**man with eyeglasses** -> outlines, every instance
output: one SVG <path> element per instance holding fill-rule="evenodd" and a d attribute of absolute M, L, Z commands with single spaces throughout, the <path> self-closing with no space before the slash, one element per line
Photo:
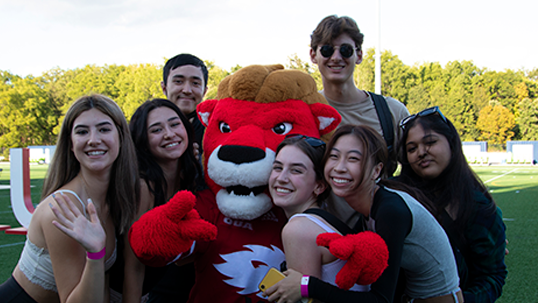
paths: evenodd
<path fill-rule="evenodd" d="M 381 122 L 372 98 L 374 94 L 357 88 L 353 77 L 355 66 L 361 63 L 363 54 L 361 49 L 364 35 L 360 31 L 356 23 L 352 18 L 345 16 L 339 17 L 332 15 L 323 19 L 312 33 L 310 55 L 312 62 L 317 65 L 322 77 L 323 89 L 320 93 L 324 95 L 330 105 L 334 107 L 342 116 L 342 124 L 349 124 L 368 125 L 376 130 L 387 139 L 387 135 L 383 133 L 383 122 L 387 129 L 391 129 L 392 133 L 392 151 L 390 155 L 392 164 L 386 163 L 389 169 L 386 175 L 390 177 L 396 168 L 397 156 L 395 152 L 400 133 L 398 127 L 399 121 L 408 116 L 409 112 L 403 103 L 391 97 L 384 97 L 387 106 L 381 114 L 386 114 L 386 119 Z M 355 225 L 356 216 L 351 216 L 354 212 L 346 203 L 334 195 L 330 197 L 335 200 L 336 209 L 332 211 L 341 219 L 351 226 Z M 379 101 L 383 97 L 375 97 Z"/>

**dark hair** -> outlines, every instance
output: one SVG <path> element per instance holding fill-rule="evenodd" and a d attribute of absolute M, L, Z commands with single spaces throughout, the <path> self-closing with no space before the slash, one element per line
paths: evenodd
<path fill-rule="evenodd" d="M 146 182 L 155 199 L 154 206 L 163 205 L 168 198 L 166 195 L 168 188 L 163 171 L 156 161 L 154 156 L 150 151 L 147 130 L 147 122 L 149 113 L 156 108 L 165 107 L 172 109 L 179 117 L 186 130 L 188 138 L 188 145 L 187 149 L 178 161 L 178 167 L 177 176 L 178 184 L 174 184 L 176 190 L 186 189 L 193 192 L 196 190 L 197 182 L 201 182 L 202 170 L 200 164 L 196 159 L 193 152 L 194 132 L 192 125 L 176 105 L 170 101 L 165 99 L 153 99 L 145 102 L 137 109 L 131 118 L 129 126 L 136 150 L 140 175 Z"/>
<path fill-rule="evenodd" d="M 186 65 L 192 65 L 198 67 L 200 67 L 203 75 L 204 84 L 204 88 L 207 87 L 208 77 L 208 70 L 205 64 L 202 60 L 195 56 L 190 54 L 179 54 L 172 58 L 167 61 L 163 69 L 163 82 L 166 87 L 168 78 L 170 71 L 178 67 Z"/>
<path fill-rule="evenodd" d="M 324 18 L 317 26 L 311 35 L 311 41 L 310 45 L 313 50 L 316 51 L 318 46 L 330 43 L 339 36 L 344 33 L 350 36 L 350 37 L 355 43 L 358 50 L 361 50 L 364 36 L 360 31 L 355 21 L 351 18 L 346 16 L 338 17 L 335 15 L 331 15 Z"/>
<path fill-rule="evenodd" d="M 462 150 L 462 144 L 458 133 L 451 121 L 447 119 L 446 122 L 437 115 L 430 115 L 416 118 L 408 123 L 405 128 L 398 148 L 400 162 L 402 166 L 401 173 L 398 180 L 421 190 L 431 201 L 435 201 L 434 205 L 437 216 L 449 205 L 457 210 L 456 219 L 457 227 L 461 232 L 464 229 L 474 206 L 473 192 L 477 190 L 484 194 L 492 203 L 488 205 L 486 211 L 493 213 L 496 211 L 496 206 L 492 198 L 487 189 L 468 164 Z M 420 125 L 426 133 L 433 131 L 445 137 L 449 144 L 451 152 L 451 158 L 449 164 L 439 176 L 434 179 L 428 180 L 422 178 L 414 172 L 407 157 L 406 143 L 409 132 L 415 125 Z"/>
<path fill-rule="evenodd" d="M 111 99 L 105 96 L 96 94 L 81 97 L 70 106 L 63 120 L 57 142 L 56 149 L 44 182 L 42 193 L 42 200 L 75 178 L 80 170 L 80 164 L 72 151 L 73 144 L 71 138 L 71 134 L 74 122 L 82 113 L 91 109 L 97 109 L 112 119 L 118 132 L 120 143 L 119 153 L 111 169 L 110 178 L 105 201 L 109 208 L 115 227 L 119 234 L 126 232 L 135 218 L 139 203 L 139 179 L 137 175 L 137 166 L 134 162 L 136 158 L 135 148 L 131 139 L 129 129 L 123 113 L 117 104 Z"/>
<path fill-rule="evenodd" d="M 334 133 L 327 145 L 326 153 L 323 159 L 323 166 L 325 166 L 337 140 L 344 135 L 352 135 L 362 143 L 364 148 L 362 156 L 365 161 L 361 161 L 361 170 L 363 173 L 360 182 L 357 183 L 355 189 L 361 186 L 365 177 L 365 170 L 369 164 L 372 168 L 379 163 L 383 163 L 383 166 L 380 172 L 380 176 L 382 176 L 385 168 L 385 163 L 389 161 L 387 145 L 379 133 L 369 126 L 361 125 L 346 124 L 340 126 Z"/>
<path fill-rule="evenodd" d="M 317 196 L 316 202 L 318 206 L 322 206 L 323 202 L 326 200 L 330 193 L 330 188 L 326 182 L 324 178 L 322 161 L 325 151 L 325 144 L 314 147 L 307 142 L 303 137 L 290 137 L 283 140 L 279 145 L 276 150 L 275 157 L 278 155 L 281 149 L 286 146 L 294 146 L 301 150 L 312 161 L 314 169 L 316 176 L 316 181 L 320 181 L 326 184 L 326 188 L 324 192 L 323 192 Z"/>
<path fill-rule="evenodd" d="M 347 124 L 339 127 L 335 132 L 327 145 L 327 149 L 323 161 L 324 167 L 330 155 L 332 149 L 339 138 L 345 135 L 352 135 L 362 143 L 364 148 L 362 157 L 365 161 L 361 161 L 362 178 L 355 188 L 358 188 L 364 181 L 366 175 L 365 170 L 368 166 L 372 168 L 379 163 L 384 163 L 379 175 L 380 177 L 384 177 L 385 164 L 390 160 L 386 142 L 380 134 L 371 127 L 364 125 L 357 125 Z M 380 179 L 377 184 L 405 192 L 411 195 L 429 211 L 433 213 L 434 208 L 431 202 L 426 196 L 416 189 L 405 184 L 394 180 Z"/>

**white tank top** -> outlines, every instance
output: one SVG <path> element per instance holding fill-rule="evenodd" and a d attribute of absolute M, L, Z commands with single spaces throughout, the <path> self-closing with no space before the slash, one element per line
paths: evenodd
<path fill-rule="evenodd" d="M 27 238 L 18 263 L 19 268 L 23 274 L 27 277 L 29 281 L 42 287 L 47 290 L 57 292 L 51 260 L 49 252 L 44 248 L 39 248 Z M 105 261 L 105 270 L 108 270 L 113 265 L 116 260 L 117 254 L 116 246 L 110 258 Z M 87 218 L 86 206 L 77 194 L 70 190 L 57 190 L 61 193 L 66 192 L 72 194 L 79 200 L 82 205 L 84 214 Z"/>
<path fill-rule="evenodd" d="M 326 264 L 322 264 L 321 269 L 321 280 L 331 284 L 337 286 L 335 281 L 337 273 L 339 272 L 341 268 L 345 265 L 346 261 L 337 258 L 335 261 Z M 335 233 L 334 229 L 327 224 L 322 221 L 317 217 L 310 214 L 300 213 L 292 216 L 290 220 L 295 217 L 305 217 L 307 218 L 319 226 L 327 232 Z M 354 291 L 365 292 L 370 291 L 370 285 L 363 285 L 355 284 L 350 290 Z"/>

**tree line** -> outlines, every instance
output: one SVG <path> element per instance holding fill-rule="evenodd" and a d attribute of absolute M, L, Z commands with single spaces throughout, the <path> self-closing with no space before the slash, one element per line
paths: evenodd
<path fill-rule="evenodd" d="M 508 140 L 538 140 L 538 69 L 497 72 L 478 67 L 469 61 L 454 61 L 442 66 L 438 63 L 425 63 L 408 66 L 388 50 L 382 53 L 382 94 L 396 98 L 405 104 L 412 113 L 437 104 L 446 116 L 453 121 L 464 141 L 486 140 L 491 144 L 503 144 Z M 70 105 L 81 96 L 96 93 L 107 95 L 118 103 L 128 120 L 140 104 L 149 99 L 165 97 L 160 88 L 163 64 L 135 64 L 131 65 L 110 65 L 100 66 L 90 65 L 72 70 L 52 69 L 39 76 L 30 76 L 23 77 L 0 70 L 0 147 L 4 156 L 8 156 L 9 148 L 22 147 L 33 145 L 54 145 L 64 116 Z M 374 91 L 374 49 L 368 49 L 355 74 L 358 88 Z M 242 67 L 238 65 L 228 70 L 222 69 L 213 62 L 206 61 L 209 72 L 207 100 L 216 96 L 218 85 L 223 78 Z M 293 54 L 286 65 L 287 68 L 300 69 L 310 74 L 317 81 L 318 89 L 322 88 L 321 77 L 315 65 L 303 61 Z"/>

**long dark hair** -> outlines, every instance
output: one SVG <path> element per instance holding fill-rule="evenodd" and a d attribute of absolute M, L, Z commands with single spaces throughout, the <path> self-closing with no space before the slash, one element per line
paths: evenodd
<path fill-rule="evenodd" d="M 447 118 L 445 122 L 439 115 L 430 115 L 418 117 L 406 124 L 398 149 L 399 153 L 399 159 L 402 166 L 401 173 L 398 180 L 405 183 L 418 188 L 433 202 L 438 216 L 447 206 L 457 210 L 456 217 L 456 225 L 459 231 L 463 231 L 471 214 L 474 207 L 474 200 L 473 195 L 475 191 L 479 191 L 492 202 L 486 208 L 481 210 L 492 213 L 496 211 L 496 206 L 486 187 L 470 167 L 466 160 L 462 148 L 462 144 L 458 132 L 452 123 Z M 451 152 L 451 158 L 449 164 L 439 176 L 430 180 L 424 179 L 417 175 L 411 166 L 407 157 L 406 143 L 409 132 L 415 125 L 420 125 L 426 133 L 433 131 L 445 137 L 449 144 Z"/>
<path fill-rule="evenodd" d="M 196 159 L 193 152 L 194 132 L 192 125 L 176 105 L 168 100 L 164 99 L 153 99 L 145 102 L 137 109 L 131 118 L 129 126 L 136 150 L 140 175 L 146 182 L 150 191 L 154 196 L 155 201 L 154 206 L 162 205 L 169 199 L 166 195 L 168 188 L 163 171 L 156 161 L 154 156 L 150 151 L 147 130 L 147 121 L 149 113 L 156 108 L 165 107 L 172 109 L 180 118 L 187 132 L 188 140 L 188 148 L 180 158 L 178 162 L 177 178 L 176 179 L 178 183 L 173 185 L 175 190 L 181 190 L 185 189 L 190 191 L 195 192 L 197 183 L 201 182 L 202 170 L 200 163 Z"/>

